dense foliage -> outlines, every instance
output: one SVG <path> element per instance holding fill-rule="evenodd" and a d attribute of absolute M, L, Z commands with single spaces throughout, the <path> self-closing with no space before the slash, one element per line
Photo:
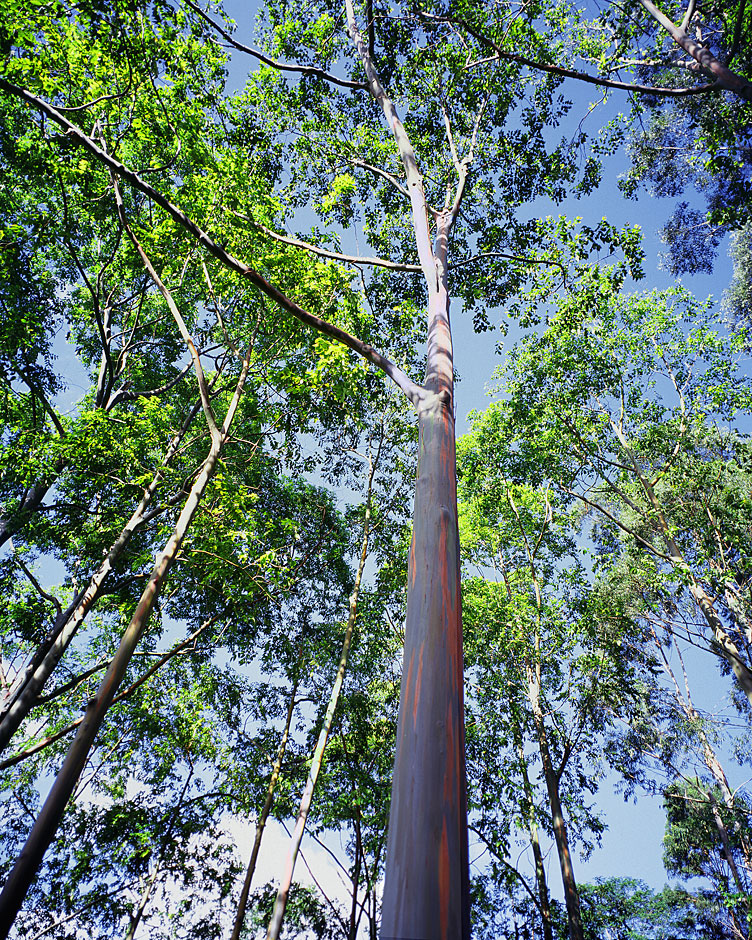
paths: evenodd
<path fill-rule="evenodd" d="M 579 8 L 570 3 L 403 3 L 269 0 L 256 16 L 190 0 L 6 0 L 0 15 L 0 611 L 0 866 L 10 882 L 37 851 L 28 884 L 1 912 L 0 930 L 20 938 L 112 937 L 258 937 L 284 913 L 282 936 L 377 938 L 392 805 L 405 802 L 393 781 L 394 753 L 420 697 L 423 653 L 400 669 L 415 598 L 452 567 L 451 526 L 430 540 L 425 589 L 409 518 L 439 471 L 427 464 L 437 414 L 448 428 L 436 516 L 458 520 L 461 554 L 471 931 L 477 937 L 589 940 L 749 939 L 752 922 L 752 796 L 747 785 L 752 684 L 749 217 L 750 16 L 745 4 Z M 645 186 L 680 201 L 665 228 L 673 273 L 711 270 L 721 237 L 732 232 L 735 274 L 722 308 L 681 286 L 635 292 L 646 265 L 638 227 L 576 216 L 577 202 L 615 171 L 631 196 Z M 665 811 L 664 864 L 673 886 L 647 887 L 636 864 L 583 884 L 580 860 L 597 859 L 615 789 L 637 803 L 659 796 Z M 458 443 L 455 488 L 450 299 L 457 345 L 472 332 L 514 335 L 496 373 L 495 400 Z M 308 829 L 286 902 L 283 838 L 295 825 Z M 430 742 L 450 762 L 462 741 L 447 718 Z M 423 782 L 432 800 L 450 802 L 447 779 Z M 576 106 L 585 86 L 598 87 L 604 105 Z M 609 115 L 589 134 L 583 112 Z M 458 605 L 443 581 L 441 611 Z M 449 915 L 433 910 L 432 939 Z M 430 798 L 411 791 L 413 816 Z"/>

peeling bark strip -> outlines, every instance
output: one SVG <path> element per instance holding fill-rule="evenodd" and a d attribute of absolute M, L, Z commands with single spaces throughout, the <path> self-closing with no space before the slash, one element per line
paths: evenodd
<path fill-rule="evenodd" d="M 382 913 L 381 940 L 404 940 L 408 938 L 451 940 L 470 936 L 468 872 L 467 809 L 464 754 L 464 719 L 459 552 L 456 506 L 454 422 L 450 407 L 436 394 L 419 409 L 420 449 L 409 572 L 406 635 L 387 853 L 387 871 Z"/>

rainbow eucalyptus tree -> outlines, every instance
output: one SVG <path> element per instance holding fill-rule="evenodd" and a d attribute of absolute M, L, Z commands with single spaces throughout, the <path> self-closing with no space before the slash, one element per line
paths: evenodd
<path fill-rule="evenodd" d="M 404 659 L 381 932 L 385 938 L 470 936 L 463 713 L 463 667 L 455 475 L 454 362 L 449 303 L 457 297 L 480 331 L 488 327 L 487 309 L 512 295 L 534 272 L 549 270 L 548 291 L 565 277 L 568 263 L 583 264 L 604 246 L 625 249 L 635 261 L 634 236 L 604 224 L 576 233 L 561 221 L 519 219 L 516 210 L 542 195 L 557 200 L 591 189 L 599 176 L 593 159 L 580 169 L 568 134 L 559 143 L 543 130 L 557 125 L 570 106 L 551 94 L 556 82 L 521 80 L 519 63 L 490 59 L 474 32 L 443 20 L 438 6 L 417 17 L 412 6 L 307 4 L 304 9 L 270 2 L 263 16 L 259 49 L 244 43 L 221 13 L 186 0 L 185 6 L 113 4 L 104 11 L 95 6 L 6 7 L 0 92 L 10 108 L 26 107 L 30 141 L 95 177 L 98 211 L 119 220 L 118 238 L 132 225 L 147 254 L 187 283 L 195 312 L 214 303 L 228 356 L 237 352 L 222 320 L 223 296 L 254 297 L 264 345 L 281 345 L 287 402 L 310 402 L 311 388 L 324 372 L 337 377 L 334 397 L 354 385 L 378 402 L 371 365 L 393 380 L 418 414 L 419 460 L 409 561 Z M 217 43 L 259 66 L 241 93 L 227 97 L 222 86 Z M 27 884 L 55 830 L 51 821 L 37 831 L 33 861 L 21 854 L 26 873 L 12 884 Z M 362 274 L 363 304 L 351 304 L 353 277 L 334 273 L 333 260 Z M 21 900 L 20 888 L 0 903 L 6 931 Z M 370 256 L 346 251 L 350 229 L 369 243 Z M 319 366 L 301 369 L 298 350 L 314 346 Z M 330 410 L 324 424 L 345 427 L 352 418 Z M 116 676 L 97 707 L 100 721 L 118 680 Z M 519 10 L 503 7 L 500 21 L 520 24 Z M 303 209 L 317 213 L 309 234 L 281 230 L 309 227 Z M 521 17 L 530 26 L 541 11 L 530 8 Z M 180 273 L 169 259 L 182 254 L 186 264 Z"/>

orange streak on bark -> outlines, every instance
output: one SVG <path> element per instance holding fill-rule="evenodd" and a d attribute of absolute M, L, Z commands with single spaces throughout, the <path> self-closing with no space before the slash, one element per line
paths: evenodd
<path fill-rule="evenodd" d="M 449 428 L 449 414 L 445 413 L 443 419 L 445 430 L 443 437 L 444 441 L 440 450 L 440 457 L 444 473 L 448 475 L 452 467 L 454 460 L 454 447 L 450 446 L 448 430 Z"/>
<path fill-rule="evenodd" d="M 450 889 L 449 882 L 449 852 L 447 832 L 445 819 L 443 824 L 439 862 L 439 889 L 440 911 L 440 927 L 442 940 L 446 940 L 448 936 L 448 919 L 449 893 Z"/>
<path fill-rule="evenodd" d="M 447 720 L 446 724 L 447 744 L 447 756 L 444 780 L 444 798 L 446 805 L 451 806 L 455 805 L 457 795 L 456 791 L 457 773 L 457 744 L 455 736 L 455 728 L 452 711 L 451 702 L 447 708 Z"/>
<path fill-rule="evenodd" d="M 423 648 L 421 648 L 417 673 L 415 683 L 413 703 L 413 714 L 414 728 L 417 724 L 417 712 L 420 695 L 422 675 L 423 665 Z M 410 681 L 410 677 L 408 675 L 408 682 Z"/>
<path fill-rule="evenodd" d="M 413 715 L 415 716 L 417 708 L 417 697 L 412 681 L 412 676 L 414 661 L 414 651 L 410 658 L 407 675 L 406 686 L 406 709 L 409 705 L 409 700 L 411 695 L 414 695 L 413 704 Z M 403 737 L 406 732 L 407 728 L 403 726 L 402 731 Z"/>
<path fill-rule="evenodd" d="M 451 640 L 456 642 L 457 636 L 456 595 L 456 585 L 450 576 L 447 552 L 448 534 L 446 517 L 442 521 L 439 541 L 440 563 L 442 568 L 441 573 L 442 593 L 445 615 L 445 624 Z M 450 654 L 453 666 L 456 666 L 456 658 L 453 652 Z M 454 676 L 454 668 L 451 672 Z"/>

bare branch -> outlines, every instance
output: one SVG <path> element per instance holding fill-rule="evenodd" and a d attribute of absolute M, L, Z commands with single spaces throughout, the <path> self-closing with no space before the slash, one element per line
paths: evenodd
<path fill-rule="evenodd" d="M 143 390 L 133 390 L 124 387 L 111 395 L 104 408 L 105 412 L 108 412 L 121 402 L 128 401 L 133 401 L 141 397 L 146 398 L 154 397 L 170 390 L 177 385 L 192 368 L 192 361 L 173 379 L 159 387 L 153 389 Z"/>
<path fill-rule="evenodd" d="M 672 38 L 680 47 L 697 61 L 702 71 L 715 80 L 715 84 L 719 87 L 735 93 L 744 100 L 752 103 L 752 83 L 732 71 L 715 57 L 710 50 L 688 34 L 684 25 L 678 27 L 650 0 L 638 0 L 649 14 L 670 34 Z"/>
<path fill-rule="evenodd" d="M 677 88 L 643 85 L 638 83 L 622 82 L 591 75 L 584 72 L 546 63 L 504 50 L 492 40 L 475 30 L 462 19 L 432 16 L 422 11 L 421 16 L 434 21 L 459 24 L 465 29 L 480 43 L 493 49 L 496 54 L 470 63 L 464 68 L 469 68 L 497 60 L 511 61 L 524 66 L 568 78 L 603 87 L 662 96 L 680 97 L 705 93 L 719 90 L 724 86 L 718 81 L 688 88 Z"/>
<path fill-rule="evenodd" d="M 308 251 L 322 257 L 347 263 L 359 265 L 361 264 L 385 268 L 385 269 L 421 273 L 422 269 L 419 264 L 402 263 L 376 257 L 353 256 L 321 248 L 312 244 L 292 237 L 279 234 L 243 214 L 232 209 L 228 209 L 232 214 L 254 226 L 268 236 L 282 243 Z"/>
<path fill-rule="evenodd" d="M 398 179 L 392 174 L 359 158 L 350 160 L 354 166 L 362 168 L 382 177 L 392 184 L 397 191 L 410 200 L 410 195 L 407 189 L 401 185 Z"/>
<path fill-rule="evenodd" d="M 11 540 L 11 547 L 15 553 L 15 559 L 21 569 L 40 596 L 51 603 L 55 609 L 58 615 L 61 615 L 62 609 L 59 600 L 55 596 L 50 594 L 43 589 L 36 578 L 27 566 L 22 558 L 15 549 Z"/>
<path fill-rule="evenodd" d="M 686 30 L 691 20 L 694 15 L 696 8 L 696 0 L 689 0 L 686 11 L 681 23 L 681 29 Z"/>
<path fill-rule="evenodd" d="M 203 19 L 233 47 L 280 71 L 291 72 L 313 75 L 337 85 L 346 88 L 361 90 L 367 90 L 367 84 L 360 82 L 355 82 L 340 78 L 326 71 L 313 66 L 282 63 L 267 56 L 261 52 L 238 41 L 227 31 L 196 4 L 190 0 L 186 0 L 186 4 Z"/>
<path fill-rule="evenodd" d="M 527 264 L 536 264 L 547 265 L 557 267 L 566 275 L 567 269 L 561 262 L 553 260 L 515 255 L 499 251 L 486 252 L 460 260 L 449 265 L 449 271 L 490 258 L 496 257 Z"/>

